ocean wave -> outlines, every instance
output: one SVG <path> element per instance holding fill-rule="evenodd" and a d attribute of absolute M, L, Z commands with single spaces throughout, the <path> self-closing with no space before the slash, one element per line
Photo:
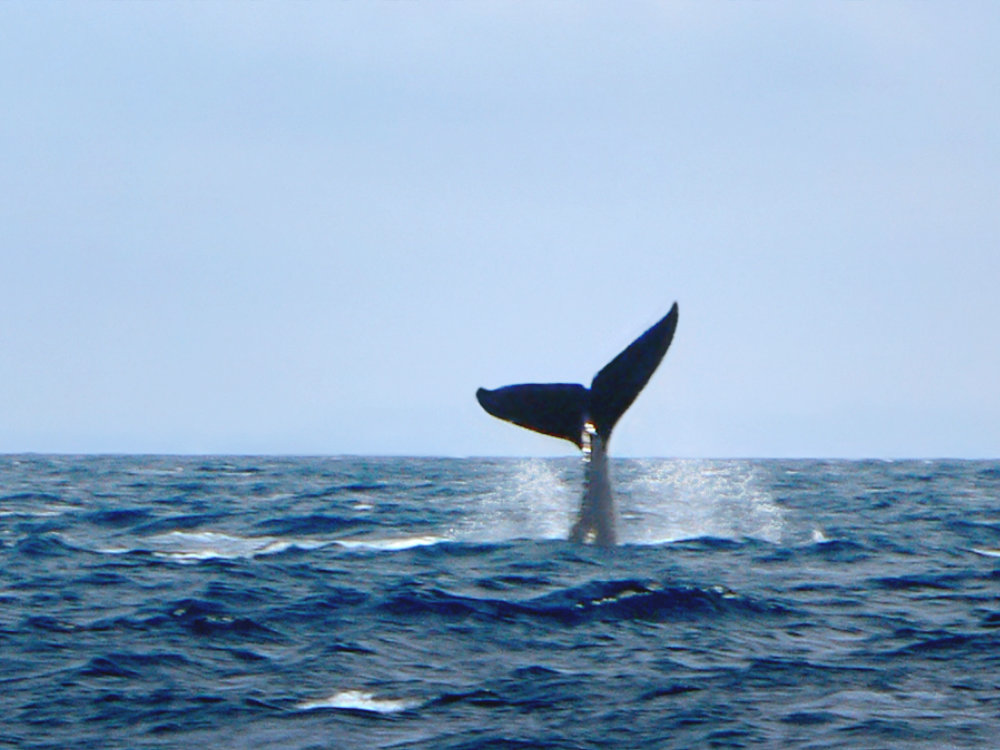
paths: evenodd
<path fill-rule="evenodd" d="M 283 641 L 284 637 L 277 631 L 253 618 L 231 613 L 228 609 L 215 602 L 192 598 L 173 603 L 163 615 L 154 616 L 145 622 L 146 626 L 161 626 L 168 623 L 179 625 L 184 630 L 200 636 L 248 638 L 257 641 Z"/>
<path fill-rule="evenodd" d="M 493 620 L 531 619 L 556 622 L 562 625 L 577 625 L 593 621 L 662 621 L 704 616 L 738 615 L 751 616 L 783 614 L 789 610 L 777 602 L 759 602 L 719 587 L 704 589 L 693 587 L 666 587 L 654 582 L 620 580 L 588 583 L 522 601 L 464 596 L 433 588 L 406 589 L 392 594 L 378 606 L 382 611 L 394 617 L 475 618 Z"/>
<path fill-rule="evenodd" d="M 747 747 L 991 747 L 996 723 L 996 676 L 1000 663 L 1000 518 L 994 500 L 996 468 L 947 464 L 930 484 L 904 465 L 859 462 L 615 461 L 624 544 L 608 549 L 568 543 L 564 536 L 579 502 L 579 463 L 568 461 L 125 457 L 33 459 L 18 467 L 0 457 L 0 599 L 2 747 L 186 747 L 190 746 L 446 748 Z M 178 490 L 180 478 L 205 482 L 193 496 Z M 145 466 L 171 470 L 136 477 Z"/>
<path fill-rule="evenodd" d="M 825 538 L 812 544 L 797 550 L 807 556 L 818 557 L 828 561 L 845 562 L 856 562 L 867 558 L 873 553 L 867 546 L 859 542 L 846 539 L 830 539 Z"/>
<path fill-rule="evenodd" d="M 925 589 L 941 591 L 953 591 L 957 589 L 958 584 L 970 577 L 972 572 L 964 574 L 942 574 L 938 575 L 924 574 L 913 574 L 879 577 L 872 579 L 871 584 L 889 590 L 921 590 Z"/>
<path fill-rule="evenodd" d="M 52 533 L 44 533 L 42 534 L 32 534 L 19 540 L 15 546 L 18 554 L 31 558 L 38 558 L 72 556 L 82 551 L 60 535 Z"/>
<path fill-rule="evenodd" d="M 996 654 L 1000 653 L 1000 635 L 995 629 L 980 633 L 952 632 L 947 629 L 923 633 L 915 632 L 910 636 L 915 641 L 878 656 L 889 659 L 902 658 L 907 659 L 917 657 L 934 661 L 950 661 L 965 655 L 978 658 L 983 654 L 993 654 L 992 661 L 997 662 Z"/>
<path fill-rule="evenodd" d="M 132 653 L 120 652 L 114 652 L 91 658 L 89 662 L 78 671 L 81 676 L 90 677 L 137 678 L 148 674 L 151 670 L 157 671 L 165 667 L 174 668 L 191 666 L 191 662 L 181 654 L 165 652 Z"/>
<path fill-rule="evenodd" d="M 80 505 L 76 502 L 51 493 L 39 492 L 20 492 L 0 496 L 0 518 L 9 517 L 30 519 L 39 518 L 54 518 L 62 516 L 67 513 L 72 513 L 80 510 Z"/>

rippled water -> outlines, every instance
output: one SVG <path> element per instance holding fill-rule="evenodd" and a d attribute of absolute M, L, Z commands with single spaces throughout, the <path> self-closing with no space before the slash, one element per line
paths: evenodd
<path fill-rule="evenodd" d="M 581 471 L 576 460 L 96 457 L 2 456 L 0 465 L 0 746 L 190 747 L 202 742 L 232 748 L 731 747 L 992 747 L 1000 726 L 1000 462 L 614 461 L 622 546 L 606 551 L 563 542 L 578 500 Z"/>

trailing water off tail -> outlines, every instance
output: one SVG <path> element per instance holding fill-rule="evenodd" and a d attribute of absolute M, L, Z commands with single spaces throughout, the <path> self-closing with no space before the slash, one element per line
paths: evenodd
<path fill-rule="evenodd" d="M 476 393 L 480 405 L 493 416 L 541 433 L 570 441 L 583 451 L 586 464 L 586 486 L 579 514 L 570 536 L 574 541 L 591 541 L 603 545 L 615 544 L 614 508 L 607 471 L 606 449 L 613 428 L 647 383 L 670 346 L 678 320 L 678 307 L 675 302 L 669 313 L 640 336 L 597 373 L 588 388 L 580 384 L 562 383 L 512 385 L 492 390 L 481 388 Z"/>

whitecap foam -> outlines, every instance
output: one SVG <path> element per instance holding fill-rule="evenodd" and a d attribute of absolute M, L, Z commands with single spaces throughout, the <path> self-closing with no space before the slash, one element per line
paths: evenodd
<path fill-rule="evenodd" d="M 411 699 L 376 697 L 374 693 L 358 690 L 347 690 L 337 692 L 325 698 L 301 702 L 295 707 L 299 710 L 305 711 L 321 709 L 331 709 L 361 711 L 382 714 L 398 713 L 416 708 L 422 704 L 421 700 Z"/>
<path fill-rule="evenodd" d="M 209 531 L 188 532 L 184 531 L 173 531 L 148 538 L 138 548 L 144 551 L 151 551 L 154 555 L 180 561 L 193 562 L 212 559 L 239 559 L 279 553 L 293 548 L 306 549 L 316 549 L 332 543 L 328 541 L 301 539 L 290 539 L 268 536 L 246 537 Z M 124 554 L 138 550 L 132 548 L 105 548 L 98 551 L 107 554 Z"/>
<path fill-rule="evenodd" d="M 448 540 L 443 537 L 426 535 L 422 536 L 386 538 L 339 539 L 331 543 L 350 550 L 389 551 L 398 551 L 418 547 L 434 545 Z"/>
<path fill-rule="evenodd" d="M 214 559 L 245 559 L 281 553 L 289 549 L 312 550 L 330 546 L 336 546 L 348 550 L 357 550 L 379 552 L 390 552 L 437 544 L 449 540 L 444 537 L 430 535 L 402 537 L 325 540 L 263 536 L 245 536 L 209 531 L 180 531 L 176 530 L 147 538 L 134 546 L 106 547 L 97 550 L 101 554 L 120 555 L 140 551 L 182 562 L 196 562 Z"/>
<path fill-rule="evenodd" d="M 976 554 L 983 556 L 996 558 L 1000 558 L 1000 549 L 976 548 L 971 548 L 971 551 Z"/>

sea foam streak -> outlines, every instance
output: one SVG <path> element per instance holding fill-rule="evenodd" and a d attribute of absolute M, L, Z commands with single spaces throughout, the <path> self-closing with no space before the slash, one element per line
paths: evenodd
<path fill-rule="evenodd" d="M 290 539 L 266 536 L 254 537 L 233 535 L 209 531 L 188 532 L 184 531 L 173 531 L 152 537 L 137 546 L 139 550 L 151 552 L 155 555 L 181 561 L 197 561 L 213 559 L 239 559 L 279 553 L 292 548 L 307 549 L 316 549 L 329 545 L 330 541 L 303 539 Z M 138 550 L 126 548 L 105 548 L 98 551 L 108 554 L 124 554 Z"/>
<path fill-rule="evenodd" d="M 359 711 L 382 714 L 389 714 L 401 712 L 416 708 L 422 704 L 421 700 L 405 699 L 377 698 L 373 693 L 359 690 L 347 690 L 335 693 L 326 698 L 301 702 L 295 707 L 299 710 L 333 709 Z"/>
<path fill-rule="evenodd" d="M 392 551 L 406 550 L 416 547 L 429 546 L 448 541 L 446 538 L 432 535 L 393 538 L 349 539 L 339 539 L 331 543 L 349 550 Z"/>
<path fill-rule="evenodd" d="M 449 540 L 444 537 L 429 535 L 405 537 L 340 539 L 334 540 L 300 539 L 269 536 L 241 536 L 209 531 L 173 531 L 152 537 L 133 547 L 108 547 L 97 550 L 104 554 L 126 554 L 138 551 L 148 551 L 157 556 L 184 562 L 195 562 L 213 559 L 242 559 L 281 553 L 290 549 L 312 550 L 333 546 L 352 551 L 394 552 L 418 547 L 434 545 Z"/>

